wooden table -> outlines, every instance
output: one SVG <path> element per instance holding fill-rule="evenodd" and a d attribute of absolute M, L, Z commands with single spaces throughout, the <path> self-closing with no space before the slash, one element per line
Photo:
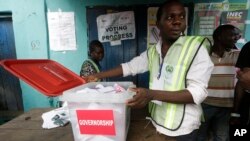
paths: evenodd
<path fill-rule="evenodd" d="M 33 109 L 31 111 L 27 112 L 12 120 L 0 126 L 0 140 L 3 141 L 74 141 L 73 134 L 71 127 L 71 125 L 69 124 L 63 127 L 61 127 L 50 129 L 44 129 L 41 127 L 43 122 L 41 116 L 42 114 L 53 109 L 45 108 Z M 132 111 L 131 120 L 130 126 L 127 138 L 127 141 L 176 141 L 172 138 L 157 134 L 155 128 L 151 125 L 153 124 L 148 124 L 148 120 L 145 119 L 145 115 L 140 112 L 137 112 L 140 110 L 134 110 L 136 111 Z"/>

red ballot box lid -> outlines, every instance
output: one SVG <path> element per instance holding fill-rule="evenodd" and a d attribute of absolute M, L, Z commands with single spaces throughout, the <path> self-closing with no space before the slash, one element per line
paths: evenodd
<path fill-rule="evenodd" d="M 70 70 L 58 63 L 54 61 L 46 59 L 31 59 L 33 60 L 27 59 L 20 60 L 10 59 L 6 59 L 8 60 L 3 60 L 1 61 L 1 65 L 8 71 L 19 78 L 27 83 L 42 93 L 47 96 L 56 96 L 61 95 L 64 91 L 86 83 L 85 80 Z"/>

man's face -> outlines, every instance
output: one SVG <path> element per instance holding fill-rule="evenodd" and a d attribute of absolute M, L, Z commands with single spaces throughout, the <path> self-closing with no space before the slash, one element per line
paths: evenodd
<path fill-rule="evenodd" d="M 223 33 L 224 36 L 222 36 L 221 40 L 222 38 L 221 42 L 224 46 L 225 48 L 229 50 L 233 48 L 234 48 L 235 44 L 240 38 L 241 37 L 239 29 L 235 28 L 232 30 L 228 30 Z"/>
<path fill-rule="evenodd" d="M 185 30 L 186 26 L 185 10 L 183 6 L 177 3 L 172 3 L 172 4 L 165 6 L 163 9 L 161 18 L 159 22 L 157 22 L 157 26 L 159 29 L 160 30 L 160 34 L 163 40 L 174 40 L 178 39 L 181 34 Z"/>

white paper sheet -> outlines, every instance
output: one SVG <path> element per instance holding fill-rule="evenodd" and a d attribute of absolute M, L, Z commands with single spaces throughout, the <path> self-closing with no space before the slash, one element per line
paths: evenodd
<path fill-rule="evenodd" d="M 49 38 L 50 50 L 56 51 L 75 50 L 76 50 L 76 44 L 75 29 L 74 12 L 48 12 L 47 14 L 48 22 L 49 34 Z"/>

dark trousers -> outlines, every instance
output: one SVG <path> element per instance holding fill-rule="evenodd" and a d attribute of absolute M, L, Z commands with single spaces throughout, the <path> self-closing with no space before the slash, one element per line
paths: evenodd
<path fill-rule="evenodd" d="M 249 110 L 250 106 L 250 93 L 244 93 L 242 100 L 240 104 L 240 108 L 238 109 L 240 109 L 241 121 L 243 125 L 249 125 L 250 120 L 249 122 L 250 117 L 249 119 L 249 114 L 250 108 Z"/>
<path fill-rule="evenodd" d="M 176 137 L 176 141 L 196 141 L 198 133 L 198 130 L 195 130 L 190 133 L 190 134 L 179 136 Z"/>

